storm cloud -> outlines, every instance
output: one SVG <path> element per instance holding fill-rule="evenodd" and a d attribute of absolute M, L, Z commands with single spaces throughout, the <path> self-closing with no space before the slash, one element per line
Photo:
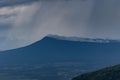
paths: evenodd
<path fill-rule="evenodd" d="M 0 7 L 4 7 L 15 6 L 25 4 L 29 4 L 40 0 L 0 0 Z"/>
<path fill-rule="evenodd" d="M 96 38 L 103 38 L 116 39 L 120 39 L 120 35 L 119 37 L 120 31 L 119 32 L 120 28 L 120 1 L 118 0 L 1 0 L 0 3 L 0 38 L 2 43 L 0 43 L 0 50 L 4 50 L 14 48 L 25 46 L 35 42 L 41 39 L 47 35 L 50 34 L 54 34 L 64 36 L 75 36 L 79 37 Z"/>

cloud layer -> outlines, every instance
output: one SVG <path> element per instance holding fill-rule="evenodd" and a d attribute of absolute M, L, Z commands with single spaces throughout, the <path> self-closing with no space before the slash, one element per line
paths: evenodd
<path fill-rule="evenodd" d="M 33 2 L 39 1 L 41 0 L 0 0 L 0 7 L 4 7 L 15 6 L 25 4 L 29 4 Z"/>
<path fill-rule="evenodd" d="M 32 43 L 41 39 L 45 36 L 49 34 L 56 34 L 66 36 L 76 36 L 81 37 L 100 38 L 120 39 L 119 33 L 120 27 L 120 4 L 119 6 L 120 2 L 119 0 L 50 0 L 52 1 L 46 0 L 1 0 L 0 3 L 0 50 L 4 50 L 12 48 L 15 48 L 27 45 Z"/>

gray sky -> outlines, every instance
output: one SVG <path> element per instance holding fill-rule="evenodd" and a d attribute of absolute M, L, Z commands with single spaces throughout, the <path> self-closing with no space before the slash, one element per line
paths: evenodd
<path fill-rule="evenodd" d="M 116 39 L 120 39 L 120 0 L 1 0 L 0 3 L 0 50 L 4 50 L 14 48 L 25 46 L 37 41 L 41 39 L 45 36 L 49 34 L 55 34 L 65 36 L 75 36 L 79 37 L 96 38 L 103 38 Z"/>

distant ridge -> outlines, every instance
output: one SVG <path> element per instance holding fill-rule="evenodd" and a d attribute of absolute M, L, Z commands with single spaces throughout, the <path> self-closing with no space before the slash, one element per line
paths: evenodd
<path fill-rule="evenodd" d="M 80 37 L 68 36 L 64 36 L 58 35 L 50 34 L 48 35 L 47 35 L 40 40 L 39 40 L 28 45 L 22 47 L 16 48 L 17 49 L 23 48 L 29 46 L 33 44 L 35 44 L 47 38 L 49 38 L 59 40 L 71 41 L 76 42 L 84 42 L 97 43 L 119 43 L 120 41 L 120 40 L 107 39 L 97 38 L 88 38 Z M 5 50 L 5 51 L 15 50 L 15 49 L 11 49 L 9 50 Z M 4 52 L 4 50 L 3 50 L 0 51 L 0 52 Z"/>
<path fill-rule="evenodd" d="M 106 64 L 104 65 L 115 64 L 119 63 L 120 59 L 120 42 L 112 40 L 105 40 L 105 42 L 102 38 L 102 41 L 94 39 L 88 39 L 80 38 L 76 41 L 70 40 L 74 38 L 69 38 L 58 36 L 50 36 L 52 35 L 44 37 L 42 40 L 41 40 L 34 43 L 25 47 L 19 48 L 17 49 L 0 52 L 0 64 L 3 65 L 22 65 L 44 64 L 49 63 L 66 62 L 75 62 L 90 63 L 88 62 L 99 64 L 97 63 L 101 63 L 101 65 Z"/>

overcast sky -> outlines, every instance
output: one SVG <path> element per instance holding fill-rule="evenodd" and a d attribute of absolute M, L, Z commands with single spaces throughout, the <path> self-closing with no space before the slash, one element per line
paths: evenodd
<path fill-rule="evenodd" d="M 75 36 L 79 37 L 96 38 L 103 38 L 116 39 L 120 39 L 120 0 L 0 0 L 0 50 L 5 50 L 24 46 L 28 45 L 41 39 L 45 36 L 49 34 L 55 34 L 65 36 Z"/>

